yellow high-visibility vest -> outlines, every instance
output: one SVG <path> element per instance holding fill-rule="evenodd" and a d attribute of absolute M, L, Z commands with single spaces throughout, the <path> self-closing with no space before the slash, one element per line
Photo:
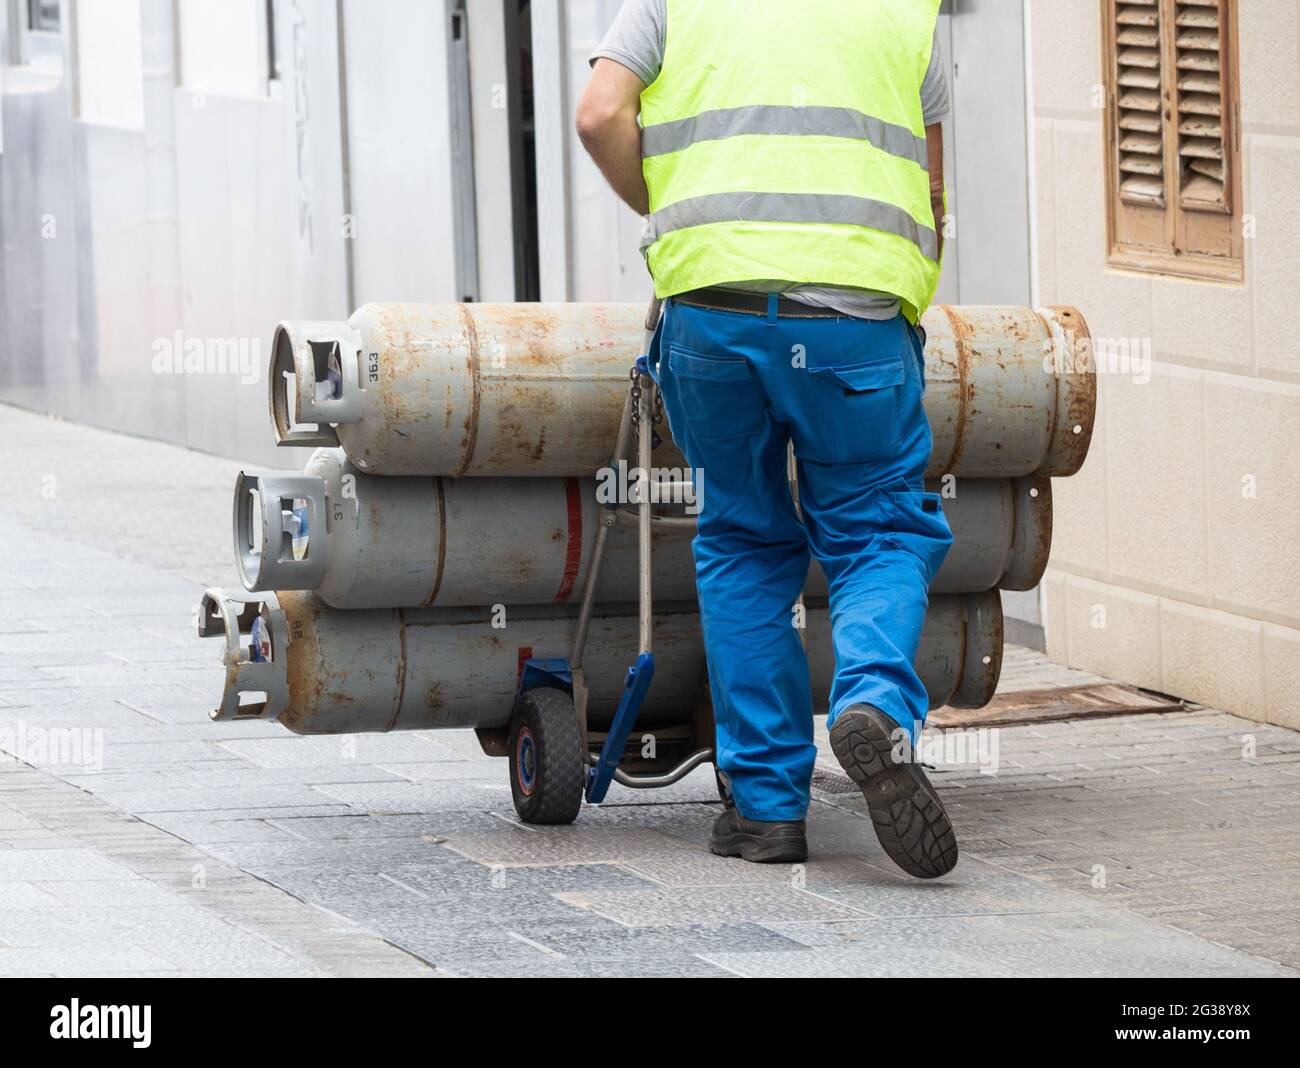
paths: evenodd
<path fill-rule="evenodd" d="M 928 68 L 940 0 L 667 0 L 666 44 L 661 73 L 642 93 L 643 169 L 651 202 L 641 243 L 660 297 L 727 282 L 763 279 L 870 289 L 898 295 L 907 318 L 915 323 L 932 299 L 939 277 L 939 244 L 932 209 L 920 91 Z"/>

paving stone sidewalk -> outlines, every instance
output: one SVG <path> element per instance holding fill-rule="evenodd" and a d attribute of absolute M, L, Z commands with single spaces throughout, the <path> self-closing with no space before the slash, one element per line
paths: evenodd
<path fill-rule="evenodd" d="M 809 823 L 813 857 L 806 866 L 756 867 L 712 857 L 701 846 L 719 805 L 706 769 L 663 791 L 615 790 L 567 828 L 526 828 L 514 817 L 503 761 L 485 758 L 469 731 L 300 739 L 274 724 L 209 722 L 223 677 L 214 643 L 194 637 L 193 613 L 204 585 L 235 585 L 228 524 L 236 463 L 0 407 L 0 489 L 7 503 L 0 524 L 0 748 L 22 759 L 0 759 L 0 974 L 331 975 L 1297 975 L 1300 958 L 1300 735 L 1207 710 L 1006 728 L 978 739 L 995 775 L 971 763 L 940 763 L 934 777 L 953 814 L 964 855 L 954 874 L 931 884 L 907 880 L 879 852 L 860 796 L 843 790 L 819 721 L 822 771 Z M 1024 688 L 1087 680 L 1012 649 L 1006 683 Z"/>

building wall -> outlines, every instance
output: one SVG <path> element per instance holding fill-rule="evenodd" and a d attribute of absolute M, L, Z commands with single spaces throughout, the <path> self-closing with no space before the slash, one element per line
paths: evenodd
<path fill-rule="evenodd" d="M 1096 337 L 1149 339 L 1153 360 L 1149 382 L 1141 375 L 1099 372 L 1099 413 L 1089 459 L 1078 476 L 1054 485 L 1055 534 L 1045 592 L 1048 653 L 1069 664 L 1260 720 L 1300 728 L 1300 351 L 1294 308 L 1300 277 L 1300 18 L 1295 0 L 1243 0 L 1238 7 L 1246 282 L 1238 287 L 1116 272 L 1106 268 L 1103 110 L 1095 105 L 1102 76 L 1100 0 L 1031 0 L 1029 12 L 1036 197 L 1036 235 L 1040 302 L 1078 305 Z"/>
<path fill-rule="evenodd" d="M 4 8 L 6 43 L 0 103 L 6 137 L 0 161 L 0 399 L 82 422 L 272 464 L 301 464 L 301 450 L 275 450 L 266 411 L 265 348 L 278 318 L 325 318 L 346 316 L 335 6 L 301 0 L 276 6 L 284 63 L 274 86 L 264 75 L 255 93 L 209 88 L 192 80 L 222 66 L 183 69 L 187 49 L 177 47 L 176 14 L 203 9 L 159 0 L 121 6 L 109 23 L 131 48 L 88 33 L 74 46 L 72 18 L 93 10 L 64 0 L 60 33 L 30 33 L 25 58 L 10 51 L 19 4 Z M 179 373 L 189 343 L 205 346 L 225 369 Z M 130 92 L 112 93 L 102 80 L 88 88 L 83 70 L 110 72 Z"/>
<path fill-rule="evenodd" d="M 281 319 L 345 319 L 355 304 L 374 299 L 446 301 L 458 299 L 449 105 L 448 1 L 391 0 L 380 6 L 345 0 L 282 0 L 274 5 L 275 69 L 236 75 L 268 50 L 266 37 L 212 35 L 242 13 L 265 20 L 259 0 L 144 0 L 114 7 L 107 24 L 86 21 L 101 5 L 63 0 L 60 32 L 24 34 L 22 55 L 13 47 L 22 3 L 0 5 L 0 282 L 0 401 L 274 467 L 301 466 L 306 451 L 275 447 L 267 406 L 266 366 L 273 329 Z M 184 344 L 239 354 L 252 372 L 234 371 L 231 359 L 195 370 L 184 366 Z M 132 47 L 102 39 L 104 24 Z M 134 92 L 107 93 L 109 77 Z M 494 196 L 485 190 L 481 208 L 493 212 Z"/>

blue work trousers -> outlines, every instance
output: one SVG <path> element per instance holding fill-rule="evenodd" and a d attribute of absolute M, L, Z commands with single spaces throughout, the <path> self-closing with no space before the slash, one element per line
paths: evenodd
<path fill-rule="evenodd" d="M 717 757 L 742 816 L 758 820 L 804 819 L 816 751 L 812 736 L 812 692 L 796 607 L 810 567 L 810 549 L 827 575 L 836 669 L 829 699 L 829 725 L 846 707 L 863 702 L 880 709 L 916 738 L 928 708 L 927 695 L 913 665 L 928 603 L 928 588 L 952 541 L 938 495 L 925 492 L 923 480 L 933 441 L 922 405 L 924 370 L 921 334 L 901 316 L 890 320 L 778 317 L 773 295 L 766 316 L 667 303 L 650 354 L 674 438 L 697 475 L 701 511 L 693 549 L 717 730 Z M 801 519 L 790 493 L 786 450 L 794 441 Z"/>

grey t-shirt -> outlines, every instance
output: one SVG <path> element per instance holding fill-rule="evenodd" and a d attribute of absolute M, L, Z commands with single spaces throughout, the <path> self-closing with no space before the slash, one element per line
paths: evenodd
<path fill-rule="evenodd" d="M 661 70 L 665 46 L 667 22 L 667 0 L 625 0 L 612 26 L 589 59 L 593 65 L 598 58 L 608 58 L 628 68 L 647 86 L 657 78 Z M 786 296 L 810 305 L 829 308 L 846 315 L 872 319 L 888 319 L 899 313 L 899 302 L 896 296 L 860 289 L 787 283 L 783 281 L 753 280 L 728 283 L 728 288 L 763 292 L 780 291 Z M 926 125 L 943 121 L 950 113 L 950 93 L 937 27 L 930 62 L 921 91 L 922 113 Z"/>

